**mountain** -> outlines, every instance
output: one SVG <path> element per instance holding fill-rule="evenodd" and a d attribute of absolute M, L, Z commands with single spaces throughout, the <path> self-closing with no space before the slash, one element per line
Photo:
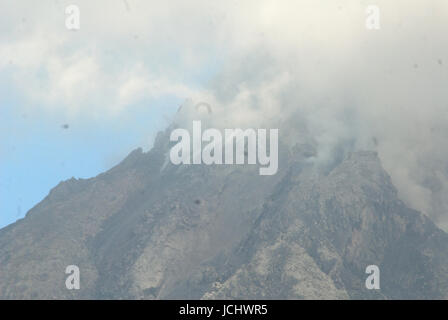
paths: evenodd
<path fill-rule="evenodd" d="M 398 198 L 397 193 L 377 154 L 372 151 L 345 152 L 332 163 L 324 166 L 312 161 L 316 152 L 310 144 L 299 143 L 279 146 L 279 172 L 272 176 L 260 176 L 256 165 L 173 165 L 167 160 L 171 144 L 168 129 L 157 136 L 153 149 L 146 153 L 138 148 L 116 167 L 92 179 L 71 179 L 56 186 L 43 201 L 29 211 L 26 217 L 0 231 L 0 299 L 252 299 L 448 299 L 448 235 L 422 214 L 408 207 Z M 381 290 L 368 290 L 365 286 L 367 265 L 377 265 L 381 272 Z M 65 268 L 74 264 L 80 268 L 81 290 L 67 290 Z"/>

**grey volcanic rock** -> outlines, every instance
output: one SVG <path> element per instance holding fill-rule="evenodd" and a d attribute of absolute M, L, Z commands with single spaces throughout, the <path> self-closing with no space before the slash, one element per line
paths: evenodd
<path fill-rule="evenodd" d="M 403 204 L 375 152 L 362 151 L 347 154 L 331 166 L 321 167 L 310 160 L 317 154 L 312 146 L 301 143 L 292 147 L 280 146 L 279 171 L 275 176 L 258 176 L 258 166 L 239 165 L 231 166 L 173 166 L 168 160 L 170 144 L 167 131 L 159 134 L 151 151 L 134 150 L 122 163 L 105 173 L 88 180 L 72 179 L 61 183 L 21 221 L 0 230 L 0 298 L 5 299 L 111 299 L 163 299 L 167 298 L 206 299 L 258 298 L 269 299 L 448 299 L 448 236 L 427 218 Z M 65 267 L 76 264 L 81 269 L 81 290 L 70 291 L 65 288 Z M 381 290 L 365 289 L 365 267 L 372 264 L 379 265 L 381 272 Z"/>

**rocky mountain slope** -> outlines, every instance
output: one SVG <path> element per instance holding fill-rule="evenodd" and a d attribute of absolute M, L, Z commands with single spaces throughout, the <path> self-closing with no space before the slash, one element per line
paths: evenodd
<path fill-rule="evenodd" d="M 242 298 L 281 299 L 448 299 L 448 235 L 433 224 L 427 217 L 407 207 L 398 199 L 396 191 L 375 152 L 363 151 L 344 154 L 339 161 L 323 168 L 310 161 L 315 152 L 311 145 L 297 144 L 292 147 L 280 146 L 278 174 L 271 176 L 258 176 L 258 166 L 241 165 L 221 166 L 190 165 L 174 166 L 168 160 L 169 145 L 169 130 L 158 135 L 153 149 L 147 153 L 135 149 L 122 163 L 107 172 L 91 179 L 72 179 L 61 183 L 21 221 L 0 230 L 0 299 L 7 299 L 174 299 L 223 299 Z M 65 267 L 76 264 L 81 270 L 81 289 L 69 291 L 65 285 Z M 381 271 L 381 290 L 365 289 L 366 265 L 378 265 Z"/>

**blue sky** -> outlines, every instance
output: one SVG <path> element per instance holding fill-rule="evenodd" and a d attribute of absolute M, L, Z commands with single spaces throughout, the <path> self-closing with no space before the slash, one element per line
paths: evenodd
<path fill-rule="evenodd" d="M 18 97 L 7 93 L 7 85 L 0 88 L 2 97 L 1 108 L 2 136 L 0 144 L 1 156 L 0 189 L 0 228 L 24 216 L 26 212 L 45 197 L 51 189 L 61 181 L 71 178 L 87 178 L 92 177 L 110 168 L 119 162 L 133 149 L 141 147 L 147 150 L 151 147 L 155 133 L 167 124 L 165 117 L 175 112 L 182 101 L 175 97 L 168 97 L 154 101 L 142 101 L 140 106 L 135 106 L 131 111 L 111 120 L 95 120 L 85 121 L 80 119 L 65 121 L 63 117 L 37 113 L 23 113 L 17 106 L 24 102 Z M 68 130 L 63 128 L 63 124 L 69 124 Z"/>
<path fill-rule="evenodd" d="M 40 201 L 61 181 L 71 178 L 89 178 L 107 170 L 121 161 L 129 152 L 138 147 L 148 150 L 152 145 L 155 134 L 166 127 L 170 118 L 185 100 L 193 98 L 219 69 L 219 55 L 205 34 L 207 21 L 198 22 L 183 14 L 196 9 L 180 5 L 141 1 L 129 1 L 129 9 L 122 1 L 95 3 L 83 0 L 74 2 L 80 8 L 81 30 L 69 31 L 65 26 L 65 7 L 73 2 L 67 1 L 16 1 L 4 0 L 0 6 L 0 228 L 24 217 L 27 211 Z M 183 36 L 178 34 L 179 26 L 172 22 L 184 25 L 187 29 Z M 204 30 L 202 37 L 198 37 L 199 30 Z"/>
<path fill-rule="evenodd" d="M 146 151 L 151 149 L 156 132 L 164 129 L 181 104 L 190 97 L 166 94 L 156 98 L 142 98 L 129 105 L 116 116 L 89 117 L 84 113 L 74 116 L 58 111 L 49 111 L 43 106 L 26 107 L 33 102 L 24 97 L 20 87 L 12 86 L 8 78 L 3 77 L 0 82 L 0 113 L 1 125 L 0 134 L 1 138 L 0 143 L 1 156 L 0 163 L 0 228 L 24 217 L 28 210 L 39 202 L 60 182 L 72 178 L 91 178 L 107 170 L 117 164 L 133 150 L 141 146 Z M 216 71 L 216 64 L 210 64 L 184 78 L 185 82 L 194 87 L 207 83 Z M 67 124 L 68 128 L 63 127 Z"/>

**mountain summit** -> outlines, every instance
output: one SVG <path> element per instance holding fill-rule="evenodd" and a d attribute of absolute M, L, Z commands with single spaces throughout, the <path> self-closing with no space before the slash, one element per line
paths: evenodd
<path fill-rule="evenodd" d="M 317 154 L 311 145 L 279 146 L 279 169 L 276 175 L 260 176 L 256 165 L 174 165 L 169 162 L 170 143 L 168 130 L 159 134 L 151 151 L 145 153 L 140 149 L 134 151 L 116 167 L 92 179 L 71 179 L 56 186 L 43 201 L 29 211 L 26 217 L 0 231 L 0 299 L 289 299 L 448 299 L 448 235 L 422 214 L 406 206 L 397 196 L 397 192 L 374 151 L 347 152 L 331 165 L 321 166 L 311 159 Z M 366 269 L 370 265 L 377 265 L 380 270 L 381 289 L 376 290 L 365 289 Z M 80 290 L 68 290 L 65 285 L 66 277 L 65 270 L 71 264 L 80 268 Z"/>

